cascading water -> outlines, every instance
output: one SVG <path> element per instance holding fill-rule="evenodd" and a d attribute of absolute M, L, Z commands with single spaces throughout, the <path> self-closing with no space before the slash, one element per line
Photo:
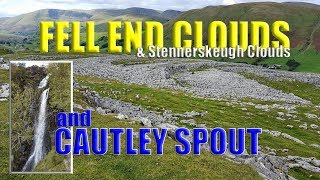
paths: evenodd
<path fill-rule="evenodd" d="M 31 154 L 23 168 L 23 171 L 32 171 L 39 162 L 43 159 L 46 154 L 45 144 L 44 143 L 44 139 L 46 127 L 47 104 L 49 89 L 49 87 L 42 92 L 42 93 L 40 97 L 40 102 L 39 111 L 36 123 L 34 127 L 33 149 L 33 150 Z M 46 87 L 47 85 L 48 80 L 49 76 L 46 76 L 40 83 L 38 87 L 38 89 Z"/>
<path fill-rule="evenodd" d="M 38 86 L 38 89 L 43 88 L 47 86 L 48 78 L 49 80 L 49 75 L 47 76 L 43 79 L 41 81 Z"/>

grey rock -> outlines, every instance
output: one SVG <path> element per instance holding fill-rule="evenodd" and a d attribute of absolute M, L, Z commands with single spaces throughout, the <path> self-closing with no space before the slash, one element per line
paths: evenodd
<path fill-rule="evenodd" d="M 286 120 L 280 117 L 276 117 L 277 120 L 285 121 L 283 120 Z"/>
<path fill-rule="evenodd" d="M 144 117 L 143 117 L 141 118 L 140 119 L 141 123 L 145 126 L 148 127 L 152 127 L 152 124 L 150 120 Z"/>
<path fill-rule="evenodd" d="M 318 144 L 310 144 L 310 146 L 320 149 L 320 145 Z"/>
<path fill-rule="evenodd" d="M 107 114 L 106 110 L 102 109 L 101 107 L 97 107 L 96 110 L 97 113 L 102 115 L 106 115 Z"/>
<path fill-rule="evenodd" d="M 5 83 L 1 83 L 3 84 L 0 83 L 1 87 L 0 90 L 0 98 L 8 98 L 9 96 L 9 85 Z"/>
<path fill-rule="evenodd" d="M 277 156 L 270 155 L 266 155 L 262 153 L 258 156 L 255 156 L 245 159 L 244 163 L 247 164 L 248 164 L 254 167 L 264 179 L 287 179 L 286 177 L 286 173 L 284 172 L 287 172 L 286 162 L 284 158 L 277 157 Z"/>
<path fill-rule="evenodd" d="M 270 152 L 267 154 L 275 156 L 276 154 L 276 152 Z"/>
<path fill-rule="evenodd" d="M 73 108 L 80 109 L 80 110 L 84 110 L 84 108 L 79 104 L 73 103 Z"/>
<path fill-rule="evenodd" d="M 311 103 L 292 94 L 285 93 L 266 86 L 237 74 L 239 72 L 252 72 L 263 77 L 274 80 L 283 79 L 292 79 L 303 82 L 307 82 L 316 86 L 320 85 L 320 75 L 314 74 L 273 71 L 249 65 L 201 60 L 196 62 L 189 62 L 183 59 L 173 60 L 169 62 L 160 61 L 152 64 L 139 64 L 132 66 L 113 65 L 112 62 L 119 60 L 136 59 L 132 56 L 117 56 L 109 55 L 105 57 L 81 59 L 74 62 L 75 74 L 92 75 L 99 77 L 115 79 L 128 84 L 142 84 L 156 88 L 167 88 L 186 91 L 198 97 L 208 97 L 208 99 L 251 98 L 268 101 L 273 100 L 294 103 L 308 104 Z M 171 112 L 165 112 L 161 115 L 131 104 L 109 98 L 102 98 L 96 93 L 92 91 L 86 91 L 86 96 L 93 105 L 107 109 L 117 113 L 121 113 L 130 119 L 139 118 L 145 118 L 149 120 L 144 124 L 169 129 L 168 135 L 174 138 L 174 129 L 179 127 L 173 124 L 177 117 L 192 118 L 195 116 L 203 116 L 203 113 L 193 112 L 181 114 L 174 114 Z M 233 160 L 239 162 L 245 162 L 253 166 L 261 175 L 267 179 L 285 179 L 290 178 L 287 173 L 289 167 L 287 158 L 268 155 L 260 151 L 258 156 L 245 155 L 237 157 L 233 156 Z M 256 105 L 252 103 L 251 106 L 264 111 L 268 111 L 275 108 L 289 111 L 288 114 L 295 114 L 295 105 L 289 104 L 278 104 L 270 105 L 260 104 Z M 302 141 L 287 134 L 276 131 L 268 131 L 274 136 L 280 136 L 304 144 Z M 208 70 L 194 73 L 192 74 L 188 71 L 199 68 L 209 68 Z M 235 107 L 239 102 L 235 101 L 230 104 Z M 312 159 L 309 163 L 311 170 L 314 165 L 311 165 Z M 294 116 L 286 115 L 289 119 Z M 269 148 L 272 153 L 276 151 Z M 207 149 L 207 145 L 201 148 Z"/>
<path fill-rule="evenodd" d="M 92 107 L 88 107 L 87 105 L 86 109 L 94 112 L 95 110 L 96 109 Z"/>
<path fill-rule="evenodd" d="M 82 91 L 82 92 L 85 96 L 89 102 L 98 107 L 100 107 L 103 109 L 107 109 L 111 112 L 114 113 L 118 113 L 118 119 L 137 119 L 141 121 L 142 120 L 146 126 L 150 126 L 149 120 L 153 126 L 154 125 L 165 122 L 167 120 L 166 119 L 154 112 L 149 111 L 140 107 L 141 106 L 135 106 L 130 103 L 124 102 L 119 100 L 115 100 L 107 97 L 100 97 L 98 93 L 92 90 L 88 89 Z M 145 120 L 148 119 L 148 121 Z"/>
<path fill-rule="evenodd" d="M 10 68 L 8 64 L 1 64 L 0 67 L 0 69 L 9 70 L 9 68 Z"/>
<path fill-rule="evenodd" d="M 320 167 L 320 160 L 314 159 L 310 162 L 315 166 Z"/>
<path fill-rule="evenodd" d="M 180 122 L 185 124 L 189 124 L 191 126 L 197 126 L 196 122 L 192 119 L 188 119 L 190 120 L 181 120 Z"/>
<path fill-rule="evenodd" d="M 109 55 L 105 57 L 89 58 L 79 59 L 74 62 L 74 73 L 82 75 L 93 75 L 99 77 L 115 79 L 128 84 L 141 84 L 156 88 L 165 88 L 182 90 L 193 94 L 199 97 L 209 97 L 215 99 L 223 99 L 253 98 L 268 101 L 272 100 L 307 104 L 310 102 L 294 95 L 283 92 L 266 86 L 237 74 L 239 72 L 246 72 L 248 68 L 258 74 L 261 69 L 258 67 L 244 64 L 219 62 L 208 60 L 201 60 L 192 62 L 187 59 L 182 59 L 160 60 L 150 64 L 139 64 L 126 66 L 118 65 L 113 65 L 112 62 L 120 60 L 133 60 L 137 57 L 124 55 Z M 291 73 L 276 71 L 271 76 L 280 74 L 286 77 L 293 76 L 302 81 L 307 77 L 304 74 L 302 79 L 300 73 Z M 312 74 L 308 79 L 313 78 L 313 82 L 318 83 L 319 75 Z M 199 68 L 209 68 L 204 71 L 198 71 L 194 73 L 189 73 L 190 70 L 198 69 Z"/>
<path fill-rule="evenodd" d="M 206 112 L 201 112 L 201 113 L 194 111 L 190 111 L 192 112 L 186 112 L 182 114 L 173 114 L 173 116 L 180 117 L 188 118 L 192 118 L 197 116 L 201 116 L 202 117 L 206 115 L 208 113 Z"/>
<path fill-rule="evenodd" d="M 292 161 L 295 162 L 288 165 L 290 169 L 291 168 L 296 167 L 300 167 L 307 170 L 318 173 L 320 173 L 320 160 L 317 159 L 313 157 L 311 158 L 307 158 L 296 156 L 288 156 L 287 159 L 292 162 Z"/>
<path fill-rule="evenodd" d="M 120 113 L 115 117 L 120 120 L 128 119 L 128 116 L 127 116 L 123 114 Z"/>
<path fill-rule="evenodd" d="M 277 131 L 272 131 L 267 129 L 263 129 L 263 133 L 264 132 L 276 137 L 282 136 L 283 137 L 291 140 L 301 144 L 305 144 L 304 142 L 299 139 L 292 136 L 286 133 L 284 133 Z"/>
<path fill-rule="evenodd" d="M 295 127 L 292 125 L 287 125 L 287 127 L 291 128 Z"/>
<path fill-rule="evenodd" d="M 283 149 L 282 152 L 287 153 L 288 153 L 289 150 L 287 149 Z"/>
<path fill-rule="evenodd" d="M 307 123 L 305 123 L 301 125 L 300 124 L 299 128 L 307 129 L 308 127 Z"/>
<path fill-rule="evenodd" d="M 307 113 L 303 113 L 305 114 L 307 118 L 311 119 L 315 119 L 319 117 L 318 116 L 314 114 Z"/>
<path fill-rule="evenodd" d="M 206 125 L 207 124 L 197 124 L 197 126 L 195 127 L 202 128 L 207 128 Z"/>

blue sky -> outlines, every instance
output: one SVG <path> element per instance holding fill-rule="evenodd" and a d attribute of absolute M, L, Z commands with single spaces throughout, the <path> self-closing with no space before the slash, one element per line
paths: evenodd
<path fill-rule="evenodd" d="M 118 8 L 139 7 L 150 8 L 160 10 L 172 9 L 181 10 L 186 10 L 190 9 L 199 8 L 210 5 L 227 5 L 246 2 L 263 2 L 269 0 L 196 0 L 138 0 L 140 1 L 134 0 L 22 0 L 0 0 L 0 17 L 9 16 L 13 16 L 21 14 L 30 12 L 41 9 L 47 9 L 51 8 L 56 9 L 84 9 L 111 8 Z M 320 4 L 320 0 L 281 0 L 276 2 L 298 1 L 309 2 L 309 3 Z"/>

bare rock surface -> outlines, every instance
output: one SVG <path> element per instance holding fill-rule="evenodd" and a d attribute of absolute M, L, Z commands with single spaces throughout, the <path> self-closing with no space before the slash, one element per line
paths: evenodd
<path fill-rule="evenodd" d="M 310 102 L 294 95 L 295 94 L 288 94 L 261 84 L 253 80 L 244 77 L 238 74 L 236 70 L 232 71 L 225 67 L 247 67 L 254 68 L 248 65 L 203 60 L 199 61 L 184 60 L 180 59 L 168 61 L 155 61 L 155 63 L 145 64 L 139 64 L 126 66 L 122 65 L 113 65 L 112 62 L 130 59 L 134 60 L 135 56 L 123 56 L 109 55 L 106 57 L 100 57 L 74 60 L 74 72 L 83 75 L 92 75 L 105 78 L 115 79 L 125 83 L 141 84 L 156 88 L 164 88 L 177 89 L 192 93 L 197 96 L 202 97 L 208 97 L 218 99 L 233 98 L 237 99 L 242 98 L 252 98 L 267 101 L 284 101 L 290 103 L 301 103 L 306 104 Z M 201 68 L 210 68 L 203 71 L 190 72 Z M 292 73 L 289 74 L 287 78 L 291 77 Z M 283 74 L 283 72 L 278 73 Z"/>
<path fill-rule="evenodd" d="M 308 73 L 283 72 L 245 64 L 229 63 L 201 60 L 201 61 L 174 59 L 169 61 L 157 60 L 153 63 L 146 64 L 132 63 L 129 65 L 114 65 L 112 62 L 131 59 L 134 60 L 135 56 L 123 56 L 109 55 L 106 57 L 100 57 L 74 60 L 74 70 L 76 74 L 85 75 L 93 75 L 99 77 L 117 80 L 129 84 L 137 84 L 146 85 L 153 88 L 167 88 L 186 91 L 198 97 L 207 97 L 215 99 L 228 99 L 227 106 L 239 105 L 243 111 L 248 111 L 246 107 L 251 106 L 260 111 L 270 111 L 273 109 L 282 110 L 276 114 L 281 121 L 290 120 L 295 120 L 296 116 L 296 105 L 291 103 L 306 104 L 311 103 L 293 94 L 288 94 L 261 84 L 255 81 L 238 74 L 240 72 L 249 72 L 273 80 L 279 80 L 283 79 L 299 81 L 315 85 L 320 87 L 320 76 L 316 74 Z M 116 113 L 118 119 L 128 121 L 132 120 L 140 122 L 144 127 L 154 127 L 167 128 L 169 137 L 174 138 L 174 131 L 182 125 L 207 128 L 205 124 L 197 124 L 194 117 L 201 116 L 205 116 L 207 112 L 199 112 L 193 111 L 180 114 L 175 114 L 170 110 L 166 110 L 162 113 L 147 110 L 139 106 L 129 103 L 105 97 L 100 97 L 98 93 L 86 87 L 81 87 L 77 85 L 90 103 L 94 106 L 97 113 L 101 114 Z M 288 169 L 298 167 L 314 172 L 319 172 L 319 160 L 313 157 L 308 158 L 296 156 L 281 157 L 277 156 L 278 152 L 288 153 L 289 149 L 281 149 L 278 151 L 274 149 L 270 149 L 267 153 L 260 148 L 258 155 L 249 155 L 247 152 L 241 155 L 237 156 L 227 152 L 225 157 L 234 162 L 247 164 L 253 166 L 260 175 L 266 179 L 294 179 L 288 175 Z M 286 133 L 264 129 L 263 131 L 275 137 L 284 138 L 294 143 L 305 144 L 303 141 Z M 238 99 L 247 98 L 257 99 L 265 101 L 282 101 L 286 104 L 258 104 L 251 102 L 243 102 Z M 308 124 L 302 121 L 301 122 L 300 128 L 311 129 L 319 129 L 316 124 Z M 313 114 L 305 114 L 306 118 L 317 120 L 317 116 Z M 319 144 L 308 144 L 307 146 L 318 148 Z M 208 145 L 202 145 L 203 150 L 210 150 Z M 138 93 L 135 97 L 138 99 L 143 98 Z M 192 135 L 187 138 L 192 142 Z M 286 127 L 293 128 L 289 123 Z"/>
<path fill-rule="evenodd" d="M 4 83 L 0 83 L 0 101 L 5 101 L 9 100 L 7 99 L 9 96 L 9 84 Z"/>
<path fill-rule="evenodd" d="M 115 117 L 121 120 L 131 120 L 138 121 L 143 125 L 147 127 L 151 127 L 168 128 L 168 136 L 174 139 L 174 132 L 180 126 L 172 124 L 172 119 L 177 116 L 186 117 L 205 116 L 205 112 L 201 113 L 194 111 L 181 114 L 175 114 L 171 111 L 166 109 L 162 116 L 155 112 L 144 109 L 139 106 L 135 106 L 129 103 L 104 97 L 100 97 L 98 93 L 86 87 L 80 87 L 82 88 L 81 92 L 85 95 L 88 101 L 98 109 L 108 109 L 108 112 L 117 113 L 119 114 Z M 292 179 L 294 178 L 288 175 L 288 169 L 297 167 L 318 173 L 320 172 L 320 160 L 312 157 L 311 158 L 307 158 L 296 156 L 279 157 L 274 153 L 267 154 L 261 151 L 260 147 L 258 155 L 249 155 L 247 152 L 241 155 L 234 155 L 228 152 L 224 155 L 233 162 L 247 164 L 251 166 L 265 179 Z M 264 132 L 276 137 L 282 136 L 283 137 L 294 141 L 298 143 L 305 144 L 302 141 L 285 133 L 277 131 L 264 130 Z M 181 120 L 182 122 L 198 126 L 192 118 L 188 120 Z M 203 150 L 209 151 L 210 149 L 208 144 L 204 144 L 202 147 Z M 193 142 L 192 132 L 187 138 L 190 142 Z M 288 152 L 288 149 L 283 149 L 282 152 Z M 311 144 L 314 147 L 319 145 Z M 271 152 L 275 152 L 275 150 L 270 150 Z"/>

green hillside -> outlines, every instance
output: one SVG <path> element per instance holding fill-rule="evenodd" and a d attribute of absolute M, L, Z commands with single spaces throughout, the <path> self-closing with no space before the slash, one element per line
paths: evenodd
<path fill-rule="evenodd" d="M 161 22 L 165 22 L 174 16 L 182 12 L 178 11 L 172 11 L 174 10 L 164 12 L 151 9 L 139 8 L 128 8 L 126 9 L 105 9 L 83 10 L 68 10 L 50 9 L 46 9 L 40 10 L 25 14 L 13 17 L 0 19 L 0 31 L 7 34 L 24 35 L 32 35 L 38 32 L 39 22 L 45 20 L 50 20 L 54 21 L 58 20 L 71 21 L 95 21 L 97 25 L 104 23 L 109 20 L 132 20 L 136 19 L 141 20 L 156 20 Z"/>
<path fill-rule="evenodd" d="M 227 6 L 209 6 L 204 8 L 187 11 L 174 18 L 165 24 L 165 33 L 167 39 L 171 39 L 171 33 L 173 25 L 176 21 L 183 20 L 192 23 L 195 21 L 203 21 L 203 34 L 204 42 L 207 42 L 207 33 L 206 31 L 209 24 L 213 21 L 222 21 L 227 24 L 231 21 L 264 21 L 271 24 L 275 21 L 282 20 L 287 21 L 290 26 L 290 32 L 288 33 L 291 43 L 291 47 L 295 47 L 300 44 L 305 49 L 313 47 L 320 51 L 319 36 L 320 38 L 320 6 L 316 5 L 312 6 L 308 4 L 282 3 L 264 2 L 262 3 L 246 3 Z"/>
<path fill-rule="evenodd" d="M 104 9 L 82 10 L 69 10 L 49 9 L 45 9 L 23 14 L 13 17 L 8 17 L 0 18 L 0 44 L 2 49 L 18 52 L 22 51 L 27 52 L 39 51 L 39 22 L 45 20 L 56 21 L 60 20 L 67 21 L 81 21 L 81 32 L 85 34 L 85 21 L 94 21 L 95 25 L 96 39 L 98 39 L 105 35 L 107 31 L 107 22 L 112 20 L 113 21 L 158 21 L 162 23 L 166 23 L 172 18 L 180 14 L 182 12 L 174 10 L 159 11 L 151 9 L 132 7 L 134 8 L 120 9 Z M 106 42 L 101 43 L 97 41 L 97 45 L 103 45 L 105 49 Z M 83 40 L 82 43 L 86 43 Z"/>
<path fill-rule="evenodd" d="M 80 12 L 68 10 L 48 9 L 43 9 L 45 10 L 40 10 L 33 12 L 9 18 L 2 20 L 0 20 L 0 27 L 1 25 L 0 31 L 10 33 L 8 34 L 25 35 L 29 35 L 34 34 L 37 30 L 38 32 L 39 22 L 43 20 L 75 20 L 82 21 L 90 19 L 92 15 L 87 13 Z"/>
<path fill-rule="evenodd" d="M 203 40 L 205 45 L 207 41 L 207 26 L 213 21 L 223 21 L 227 24 L 231 21 L 265 21 L 271 24 L 275 21 L 282 20 L 287 21 L 290 26 L 290 31 L 286 33 L 290 39 L 292 49 L 290 58 L 269 58 L 263 59 L 259 58 L 238 58 L 233 60 L 227 59 L 213 59 L 216 60 L 251 63 L 250 64 L 267 66 L 275 64 L 282 66 L 281 69 L 286 70 L 310 72 L 320 72 L 319 66 L 320 38 L 320 6 L 314 4 L 298 2 L 275 3 L 273 2 L 263 2 L 259 3 L 250 3 L 236 4 L 228 6 L 210 6 L 199 9 L 190 10 L 183 13 L 179 11 L 172 10 L 160 11 L 142 8 L 112 9 L 72 10 L 45 9 L 9 18 L 0 18 L 0 44 L 5 53 L 10 51 L 19 52 L 38 52 L 39 46 L 38 25 L 40 20 L 70 20 L 81 21 L 81 44 L 85 46 L 85 21 L 95 21 L 95 33 L 96 45 L 100 46 L 102 52 L 106 52 L 107 44 L 107 22 L 112 20 L 115 21 L 158 21 L 164 24 L 165 46 L 171 46 L 172 38 L 171 36 L 173 24 L 177 21 L 181 20 L 190 22 L 191 24 L 195 21 L 203 21 Z M 296 67 L 292 68 L 287 65 L 288 60 L 294 60 L 300 64 Z M 65 45 L 70 45 L 70 39 Z M 52 42 L 49 48 L 53 48 Z"/>
<path fill-rule="evenodd" d="M 194 21 L 203 21 L 203 40 L 205 45 L 207 41 L 207 31 L 209 23 L 213 21 L 223 21 L 228 25 L 229 21 L 264 21 L 271 24 L 275 21 L 283 20 L 289 23 L 290 27 L 290 32 L 287 33 L 290 39 L 291 47 L 291 56 L 288 58 L 267 58 L 263 59 L 259 58 L 237 58 L 233 60 L 222 58 L 223 59 L 213 59 L 218 60 L 236 62 L 242 62 L 257 65 L 269 66 L 274 64 L 281 65 L 281 69 L 286 70 L 309 72 L 320 72 L 320 63 L 319 59 L 320 43 L 320 6 L 315 4 L 295 2 L 281 3 L 265 2 L 261 3 L 246 3 L 227 6 L 210 6 L 200 9 L 196 9 L 184 12 L 171 20 L 165 24 L 165 38 L 168 46 L 173 46 L 167 43 L 173 42 L 171 37 L 173 25 L 176 21 L 186 20 L 192 25 Z M 294 60 L 300 64 L 296 68 L 291 68 L 286 64 L 290 60 Z"/>

